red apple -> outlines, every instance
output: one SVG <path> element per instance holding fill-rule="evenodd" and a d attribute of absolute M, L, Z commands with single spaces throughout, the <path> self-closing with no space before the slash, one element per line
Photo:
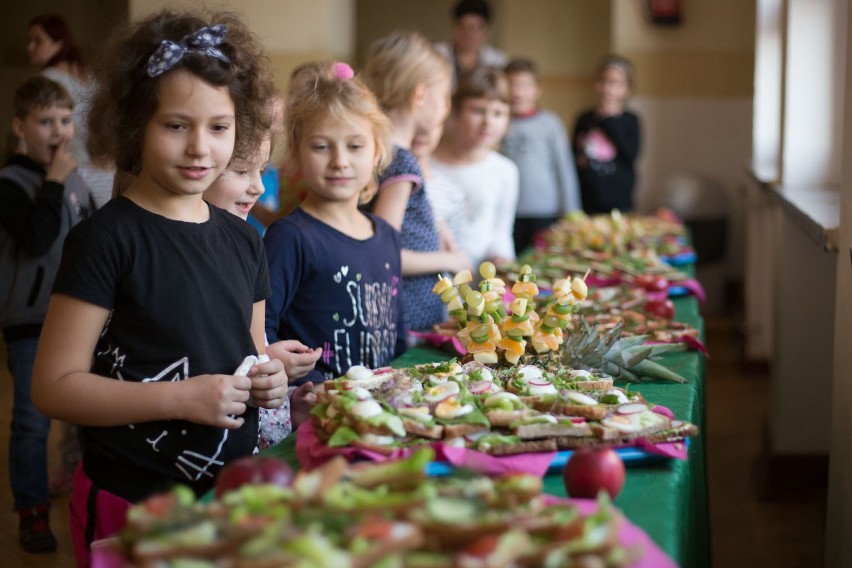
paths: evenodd
<path fill-rule="evenodd" d="M 611 448 L 602 449 L 579 449 L 575 450 L 563 468 L 563 478 L 566 490 L 570 497 L 595 498 L 600 490 L 605 490 L 613 500 L 619 493 L 623 485 L 625 477 L 625 467 L 619 455 Z"/>
<path fill-rule="evenodd" d="M 669 299 L 667 298 L 663 300 L 649 300 L 644 304 L 643 308 L 645 312 L 656 317 L 670 320 L 674 318 L 675 314 L 675 310 L 674 303 Z"/>
<path fill-rule="evenodd" d="M 230 491 L 248 483 L 266 484 L 273 484 L 286 487 L 290 485 L 294 476 L 293 472 L 289 465 L 278 459 L 267 456 L 247 456 L 235 460 L 225 465 L 217 476 L 215 484 L 215 494 L 217 498 Z"/>
<path fill-rule="evenodd" d="M 647 274 L 643 275 L 637 276 L 634 281 L 637 286 L 651 292 L 660 292 L 668 290 L 669 282 L 666 278 L 660 275 L 655 275 Z"/>

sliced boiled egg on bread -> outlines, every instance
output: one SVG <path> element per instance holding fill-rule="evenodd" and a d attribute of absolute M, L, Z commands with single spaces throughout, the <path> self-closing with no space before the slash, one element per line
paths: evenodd
<path fill-rule="evenodd" d="M 536 395 L 557 394 L 557 389 L 551 382 L 543 378 L 531 380 L 527 383 L 527 390 L 530 395 Z"/>
<path fill-rule="evenodd" d="M 373 371 L 366 367 L 361 365 L 356 365 L 349 368 L 349 369 L 346 373 L 346 377 L 353 381 L 366 380 L 373 378 L 374 374 Z"/>
<path fill-rule="evenodd" d="M 618 401 L 618 403 L 622 404 L 629 403 L 629 400 L 625 393 L 619 389 L 609 389 L 605 394 L 605 396 L 615 396 Z"/>
<path fill-rule="evenodd" d="M 371 399 L 372 397 L 371 393 L 366 389 L 362 387 L 356 387 L 352 389 L 351 388 L 350 393 L 352 394 L 359 400 L 364 400 Z"/>
<path fill-rule="evenodd" d="M 434 412 L 436 417 L 443 419 L 449 419 L 458 418 L 473 412 L 474 408 L 472 404 L 462 404 L 457 397 L 449 397 L 439 403 L 435 408 Z"/>
<path fill-rule="evenodd" d="M 456 395 L 460 392 L 459 384 L 454 381 L 448 381 L 428 388 L 424 393 L 423 396 L 425 400 L 431 403 L 437 403 L 451 396 Z"/>
<path fill-rule="evenodd" d="M 432 419 L 428 406 L 421 406 L 419 407 L 402 407 L 396 410 L 402 416 L 412 418 L 419 421 L 426 422 Z"/>
<path fill-rule="evenodd" d="M 374 433 L 366 433 L 361 435 L 361 440 L 366 443 L 377 446 L 385 446 L 393 444 L 395 442 L 395 438 L 393 436 L 373 434 Z"/>
<path fill-rule="evenodd" d="M 535 380 L 543 378 L 542 370 L 538 367 L 529 365 L 521 366 L 517 371 L 517 377 L 523 381 L 523 382 L 528 383 L 532 380 Z"/>
<path fill-rule="evenodd" d="M 628 433 L 635 433 L 640 431 L 642 427 L 638 420 L 632 416 L 614 415 L 601 420 L 601 424 L 605 426 L 613 428 L 621 432 Z"/>
<path fill-rule="evenodd" d="M 379 415 L 383 413 L 383 409 L 379 403 L 373 399 L 368 399 L 366 400 L 362 400 L 352 405 L 349 409 L 349 413 L 352 415 L 362 419 L 368 419 Z"/>

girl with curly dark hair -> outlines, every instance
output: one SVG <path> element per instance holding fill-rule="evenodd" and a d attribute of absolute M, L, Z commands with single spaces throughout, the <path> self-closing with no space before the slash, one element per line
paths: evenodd
<path fill-rule="evenodd" d="M 287 378 L 281 362 L 264 358 L 264 313 L 269 281 L 264 247 L 257 232 L 239 218 L 204 202 L 203 193 L 226 168 L 233 154 L 252 155 L 263 139 L 272 120 L 266 100 L 273 91 L 266 60 L 248 29 L 234 15 L 218 14 L 211 17 L 164 11 L 117 32 L 105 51 L 106 63 L 98 75 L 99 88 L 90 114 L 91 155 L 113 161 L 121 172 L 133 174 L 129 187 L 69 234 L 49 306 L 34 369 L 33 400 L 45 415 L 80 425 L 84 459 L 76 472 L 70 506 L 71 529 L 78 565 L 88 566 L 90 542 L 115 534 L 122 528 L 128 506 L 173 484 L 187 485 L 200 495 L 210 489 L 218 470 L 232 459 L 252 454 L 258 443 L 258 407 L 277 408 L 287 394 Z"/>

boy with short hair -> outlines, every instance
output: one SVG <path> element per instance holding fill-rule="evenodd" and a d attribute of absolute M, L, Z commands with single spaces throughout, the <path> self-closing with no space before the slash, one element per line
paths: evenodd
<path fill-rule="evenodd" d="M 8 364 L 14 383 L 13 415 L 9 449 L 9 473 L 14 499 L 14 507 L 20 516 L 19 537 L 22 548 L 29 552 L 48 552 L 56 549 L 57 542 L 49 527 L 49 499 L 47 465 L 47 443 L 50 421 L 34 408 L 30 394 L 32 370 L 38 339 L 45 316 L 52 285 L 60 260 L 64 240 L 70 228 L 93 211 L 94 205 L 89 189 L 75 171 L 76 163 L 69 147 L 73 134 L 73 100 L 61 85 L 40 75 L 26 80 L 15 91 L 12 127 L 20 142 L 21 153 L 13 155 L 0 171 L 0 313 L 0 321 L 8 353 Z"/>
<path fill-rule="evenodd" d="M 456 244 L 468 254 L 474 268 L 486 259 L 498 264 L 514 260 L 516 255 L 512 237 L 512 232 L 518 195 L 518 168 L 512 161 L 495 150 L 506 132 L 510 113 L 508 81 L 502 69 L 482 67 L 462 76 L 452 99 L 452 110 L 445 129 L 445 134 L 432 157 L 431 165 L 433 173 L 452 181 L 446 188 L 455 188 L 462 193 L 464 214 L 463 232 Z M 432 196 L 436 200 L 454 199 L 454 195 L 445 197 L 437 193 Z M 447 207 L 436 206 L 435 211 L 447 210 Z"/>
<path fill-rule="evenodd" d="M 517 164 L 520 176 L 520 189 L 514 229 L 515 250 L 520 251 L 532 244 L 534 235 L 550 226 L 565 214 L 581 208 L 579 185 L 573 157 L 568 141 L 566 129 L 560 118 L 552 112 L 539 107 L 538 102 L 542 94 L 537 66 L 531 59 L 515 59 L 508 64 L 505 70 L 509 80 L 511 92 L 512 117 L 508 132 L 502 143 L 502 151 Z"/>

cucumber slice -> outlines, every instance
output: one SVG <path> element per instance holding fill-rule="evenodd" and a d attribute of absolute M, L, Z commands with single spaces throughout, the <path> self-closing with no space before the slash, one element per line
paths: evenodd
<path fill-rule="evenodd" d="M 478 515 L 478 510 L 474 503 L 466 500 L 460 500 L 445 498 L 437 498 L 427 502 L 427 513 L 433 521 L 444 524 L 465 524 L 474 521 Z"/>

